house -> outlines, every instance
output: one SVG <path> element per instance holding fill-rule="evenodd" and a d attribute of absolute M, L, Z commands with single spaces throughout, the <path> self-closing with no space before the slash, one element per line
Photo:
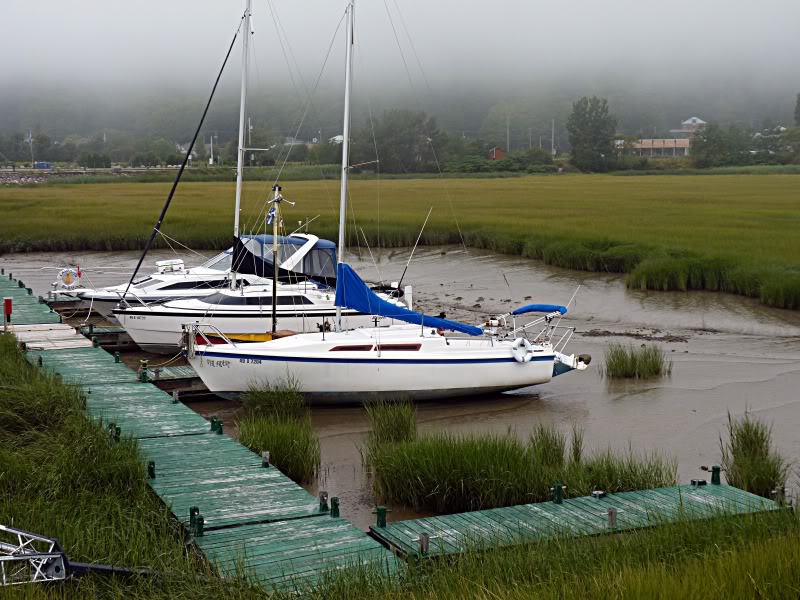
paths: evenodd
<path fill-rule="evenodd" d="M 633 143 L 632 147 L 639 156 L 688 156 L 692 140 L 684 138 L 668 138 L 666 139 L 641 139 Z"/>
<path fill-rule="evenodd" d="M 495 146 L 489 150 L 488 157 L 489 160 L 503 160 L 507 154 L 506 150 L 501 147 Z"/>
<path fill-rule="evenodd" d="M 674 138 L 692 138 L 700 128 L 704 127 L 708 123 L 697 117 L 691 117 L 681 123 L 681 128 L 677 129 L 671 129 L 670 132 Z"/>

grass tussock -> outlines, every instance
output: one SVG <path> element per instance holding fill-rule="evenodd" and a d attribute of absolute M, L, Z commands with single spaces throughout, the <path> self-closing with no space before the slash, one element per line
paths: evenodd
<path fill-rule="evenodd" d="M 438 177 L 395 180 L 356 179 L 351 187 L 351 205 L 359 226 L 351 231 L 348 243 L 352 248 L 364 243 L 356 237 L 362 228 L 372 248 L 413 246 L 421 219 L 433 203 L 435 209 L 421 239 L 422 245 L 460 244 L 462 240 L 471 247 L 538 259 L 555 266 L 589 271 L 625 273 L 628 287 L 649 290 L 708 290 L 741 294 L 775 307 L 800 310 L 800 235 L 795 225 L 796 175 L 762 175 L 754 168 L 752 175 L 619 177 L 609 175 L 540 177 L 519 177 L 507 179 L 448 179 L 445 185 Z M 139 182 L 102 185 L 50 185 L 28 188 L 0 187 L 4 218 L 0 231 L 0 251 L 141 250 L 166 193 L 165 184 Z M 219 249 L 228 245 L 232 216 L 218 210 L 219 198 L 233 193 L 230 182 L 188 181 L 179 188 L 173 207 L 164 224 L 164 232 L 195 248 Z M 318 166 L 305 169 L 298 166 L 285 175 L 292 194 L 303 200 L 287 218 L 290 223 L 319 214 L 313 225 L 315 234 L 335 240 L 338 215 L 335 180 L 288 181 L 292 179 L 311 179 Z M 261 212 L 269 187 L 265 173 L 245 185 L 243 229 L 248 232 Z M 492 213 L 487 215 L 479 200 L 490 193 L 496 199 Z M 375 216 L 375 195 L 380 184 L 380 222 Z M 747 222 L 747 235 L 732 235 Z M 60 225 L 65 221 L 75 224 L 67 231 Z"/>
<path fill-rule="evenodd" d="M 319 471 L 321 460 L 319 441 L 314 430 L 310 413 L 296 382 L 291 381 L 281 385 L 253 385 L 243 396 L 243 409 L 237 420 L 240 441 L 253 450 L 259 453 L 266 451 L 270 452 L 270 461 L 287 476 L 298 483 L 312 482 Z"/>
<path fill-rule="evenodd" d="M 639 348 L 633 346 L 616 343 L 612 343 L 605 349 L 605 364 L 604 373 L 607 378 L 629 378 L 648 379 L 671 375 L 673 365 L 662 348 L 656 345 L 644 345 Z"/>
<path fill-rule="evenodd" d="M 727 441 L 720 435 L 720 447 L 722 458 L 722 467 L 729 484 L 767 498 L 773 498 L 776 490 L 784 490 L 791 464 L 773 447 L 771 427 L 753 417 L 750 413 L 746 412 L 743 417 L 737 419 L 728 414 L 727 433 Z"/>
<path fill-rule="evenodd" d="M 366 467 L 370 465 L 372 455 L 385 445 L 413 441 L 417 436 L 416 409 L 411 401 L 392 402 L 379 401 L 370 403 L 365 406 L 369 424 L 369 428 L 365 446 L 361 449 L 362 461 Z"/>
<path fill-rule="evenodd" d="M 381 500 L 402 503 L 420 510 L 450 513 L 544 501 L 550 498 L 550 486 L 559 481 L 567 485 L 567 493 L 570 497 L 587 495 L 596 489 L 615 492 L 672 485 L 676 477 L 676 463 L 655 453 L 638 454 L 630 450 L 625 453 L 617 453 L 610 450 L 584 455 L 582 433 L 574 432 L 569 446 L 564 435 L 553 428 L 540 426 L 531 433 L 526 443 L 512 433 L 502 434 L 463 435 L 448 433 L 433 433 L 411 440 L 371 447 L 370 458 L 375 493 Z"/>

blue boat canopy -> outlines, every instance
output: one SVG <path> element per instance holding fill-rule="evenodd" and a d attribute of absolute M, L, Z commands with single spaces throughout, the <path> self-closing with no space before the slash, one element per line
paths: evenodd
<path fill-rule="evenodd" d="M 440 329 L 456 331 L 475 336 L 483 335 L 481 328 L 415 312 L 382 299 L 372 291 L 349 265 L 340 262 L 337 267 L 337 278 L 335 304 L 340 307 L 352 309 L 367 314 L 383 316 L 414 324 Z"/>
<path fill-rule="evenodd" d="M 538 312 L 549 313 L 558 312 L 563 315 L 567 313 L 567 308 L 561 305 L 543 304 L 530 304 L 516 309 L 510 314 L 515 315 L 519 315 L 534 312 Z"/>

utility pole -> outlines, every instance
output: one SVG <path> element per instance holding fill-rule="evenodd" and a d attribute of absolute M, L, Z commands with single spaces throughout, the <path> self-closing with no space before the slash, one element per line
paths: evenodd
<path fill-rule="evenodd" d="M 542 137 L 540 134 L 539 139 L 539 148 L 542 149 Z"/>
<path fill-rule="evenodd" d="M 555 141 L 555 121 L 556 120 L 552 119 L 551 140 L 551 152 L 554 158 L 556 156 Z"/>
<path fill-rule="evenodd" d="M 213 134 L 211 135 L 210 136 L 210 155 L 209 164 L 214 164 L 213 145 L 214 138 Z"/>
<path fill-rule="evenodd" d="M 509 117 L 507 114 L 506 123 L 507 127 L 506 128 L 507 132 L 506 130 L 507 135 L 506 136 L 507 140 L 506 149 L 507 152 L 510 152 L 510 132 L 509 121 Z"/>
<path fill-rule="evenodd" d="M 532 149 L 532 127 L 529 127 L 529 149 Z"/>
<path fill-rule="evenodd" d="M 31 168 L 33 168 L 34 159 L 33 150 L 33 141 L 32 130 L 29 129 L 28 141 L 30 146 L 31 162 Z"/>

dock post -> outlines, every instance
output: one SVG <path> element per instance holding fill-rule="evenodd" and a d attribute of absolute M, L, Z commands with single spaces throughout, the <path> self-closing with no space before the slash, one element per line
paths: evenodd
<path fill-rule="evenodd" d="M 386 528 L 387 519 L 387 515 L 388 509 L 384 506 L 377 506 L 375 511 L 371 514 L 377 514 L 376 524 L 378 528 Z"/>
<path fill-rule="evenodd" d="M 38 355 L 37 360 L 37 366 L 41 368 L 43 365 L 43 357 L 40 355 Z"/>
<path fill-rule="evenodd" d="M 552 501 L 556 504 L 563 504 L 563 491 L 567 488 L 560 482 L 556 482 L 550 489 L 553 493 L 553 497 Z"/>
<path fill-rule="evenodd" d="M 223 422 L 221 419 L 217 419 L 217 426 L 216 433 L 220 435 L 224 434 L 223 433 Z"/>
<path fill-rule="evenodd" d="M 210 431 L 212 432 L 216 432 L 217 428 L 217 422 L 218 420 L 216 416 L 212 416 L 210 420 Z"/>
<path fill-rule="evenodd" d="M 94 348 L 98 348 L 100 345 L 97 336 L 92 336 L 91 340 L 92 342 L 92 347 Z"/>
<path fill-rule="evenodd" d="M 114 360 L 115 364 L 119 364 L 121 361 L 121 357 L 120 352 L 116 351 L 114 354 Z"/>
<path fill-rule="evenodd" d="M 320 491 L 318 495 L 319 499 L 319 512 L 326 512 L 329 510 L 328 501 L 328 491 Z"/>
<path fill-rule="evenodd" d="M 418 540 L 419 544 L 419 548 L 420 554 L 424 555 L 428 554 L 430 541 L 430 535 L 427 533 L 420 533 Z"/>
<path fill-rule="evenodd" d="M 339 506 L 339 497 L 331 497 L 330 502 L 330 516 L 337 519 L 340 515 Z"/>
<path fill-rule="evenodd" d="M 271 467 L 270 462 L 270 452 L 268 451 L 264 451 L 261 453 L 262 459 L 262 467 L 267 468 Z"/>
<path fill-rule="evenodd" d="M 713 465 L 711 471 L 712 469 L 711 484 L 714 485 L 720 485 L 721 483 L 720 472 L 721 474 L 721 467 L 718 465 Z"/>
<path fill-rule="evenodd" d="M 9 297 L 4 297 L 3 302 L 3 316 L 4 314 L 3 323 L 4 331 L 8 332 L 11 322 L 11 317 L 13 310 L 13 298 Z"/>
<path fill-rule="evenodd" d="M 174 390 L 172 393 L 172 403 L 175 404 L 179 403 L 179 393 L 181 393 L 177 390 Z"/>
<path fill-rule="evenodd" d="M 148 383 L 148 365 L 149 361 L 142 359 L 140 362 L 140 366 L 138 372 L 140 379 L 142 383 Z"/>
<path fill-rule="evenodd" d="M 23 281 L 21 280 L 19 280 L 18 283 L 18 287 L 20 288 L 24 288 L 25 286 Z"/>
<path fill-rule="evenodd" d="M 94 329 L 94 324 L 92 323 L 91 322 L 88 326 L 88 333 L 90 337 L 93 335 Z"/>
<path fill-rule="evenodd" d="M 613 529 L 617 527 L 617 509 L 613 507 L 608 507 L 608 527 Z"/>
<path fill-rule="evenodd" d="M 195 506 L 191 506 L 189 510 L 189 525 L 191 530 L 194 530 L 196 519 L 199 514 L 199 507 Z"/>
<path fill-rule="evenodd" d="M 202 537 L 204 534 L 204 517 L 199 513 L 196 518 L 195 523 L 194 533 L 195 537 Z"/>
<path fill-rule="evenodd" d="M 150 460 L 147 464 L 147 475 L 148 479 L 154 479 L 156 478 L 155 469 L 155 462 Z"/>

